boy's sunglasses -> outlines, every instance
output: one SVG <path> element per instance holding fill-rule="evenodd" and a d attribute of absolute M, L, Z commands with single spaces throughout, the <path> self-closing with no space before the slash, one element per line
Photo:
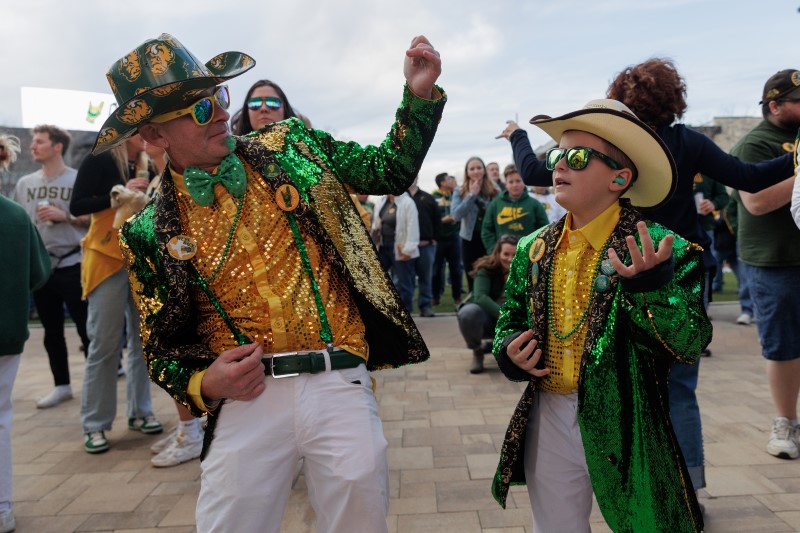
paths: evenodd
<path fill-rule="evenodd" d="M 568 167 L 573 170 L 582 170 L 587 167 L 591 156 L 595 156 L 604 162 L 612 169 L 619 170 L 623 168 L 618 162 L 606 155 L 592 148 L 579 146 L 565 149 L 556 147 L 547 151 L 545 161 L 547 170 L 553 171 L 556 165 L 563 157 Z"/>
<path fill-rule="evenodd" d="M 270 110 L 277 110 L 281 108 L 282 102 L 280 98 L 276 97 L 253 97 L 248 99 L 246 104 L 248 109 L 252 111 L 257 111 L 263 106 Z"/>
<path fill-rule="evenodd" d="M 228 109 L 230 105 L 230 99 L 227 86 L 223 85 L 218 87 L 212 96 L 207 96 L 199 100 L 186 108 L 165 113 L 152 119 L 152 122 L 159 123 L 166 122 L 185 115 L 190 114 L 197 125 L 202 126 L 208 125 L 214 119 L 215 106 L 215 102 L 223 109 Z"/>

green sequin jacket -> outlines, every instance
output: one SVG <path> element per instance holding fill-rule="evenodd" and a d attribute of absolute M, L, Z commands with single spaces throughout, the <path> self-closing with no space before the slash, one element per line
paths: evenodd
<path fill-rule="evenodd" d="M 701 248 L 675 235 L 673 261 L 657 266 L 658 274 L 622 281 L 614 274 L 608 291 L 593 294 L 578 385 L 578 419 L 593 489 L 603 516 L 614 532 L 673 532 L 702 531 L 702 516 L 669 417 L 667 386 L 668 371 L 674 362 L 693 363 L 710 341 L 712 329 L 702 303 L 703 274 Z M 540 348 L 546 350 L 548 325 L 547 292 L 555 246 L 563 230 L 564 218 L 519 241 L 506 286 L 507 299 L 497 324 L 494 350 L 500 367 L 509 379 L 529 382 L 509 424 L 492 488 L 494 497 L 504 507 L 510 484 L 525 484 L 524 450 L 529 411 L 537 388 L 536 379 L 512 364 L 505 350 L 518 333 L 531 328 Z M 633 235 L 639 240 L 636 223 L 644 218 L 623 199 L 620 220 L 612 233 L 610 246 L 618 251 L 628 251 L 623 237 Z M 547 250 L 540 261 L 538 280 L 532 284 L 529 250 L 535 237 L 543 239 Z M 672 232 L 658 224 L 647 222 L 649 232 L 655 244 Z"/>
<path fill-rule="evenodd" d="M 345 184 L 360 194 L 402 194 L 416 177 L 438 126 L 446 99 L 443 90 L 438 101 L 418 99 L 406 88 L 390 133 L 379 146 L 365 146 L 337 141 L 325 132 L 307 129 L 299 119 L 291 119 L 270 125 L 245 137 L 236 138 L 236 155 L 255 167 L 263 169 L 264 180 L 276 191 L 282 184 L 291 183 L 300 192 L 300 205 L 292 212 L 305 235 L 311 235 L 324 256 L 347 277 L 365 325 L 366 339 L 370 347 L 369 370 L 388 368 L 427 360 L 429 353 L 419 332 L 377 259 L 370 237 L 351 201 Z M 167 253 L 167 244 L 171 238 L 182 233 L 174 184 L 168 172 L 163 178 L 160 195 L 121 229 L 120 243 L 141 317 L 140 325 L 144 351 L 151 379 L 198 416 L 205 414 L 188 398 L 187 387 L 192 374 L 208 367 L 217 356 L 200 338 L 196 331 L 197 319 L 189 284 L 198 281 L 189 261 L 179 261 Z M 211 439 L 219 411 L 210 414 L 204 446 L 204 456 Z M 232 323 L 232 338 L 239 338 Z"/>

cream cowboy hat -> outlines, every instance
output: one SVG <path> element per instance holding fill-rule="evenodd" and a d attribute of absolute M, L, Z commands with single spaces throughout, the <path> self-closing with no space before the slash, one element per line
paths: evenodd
<path fill-rule="evenodd" d="M 637 118 L 629 108 L 620 102 L 612 99 L 597 99 L 587 103 L 582 109 L 553 118 L 545 115 L 537 115 L 531 119 L 530 123 L 542 129 L 558 143 L 566 130 L 579 130 L 593 134 L 614 145 L 627 155 L 636 167 L 638 178 L 622 196 L 629 199 L 632 205 L 644 208 L 654 208 L 662 205 L 669 200 L 677 187 L 677 169 L 669 149 L 659 136 L 649 127 Z"/>
<path fill-rule="evenodd" d="M 147 40 L 113 64 L 106 75 L 118 105 L 102 126 L 92 151 L 96 155 L 119 144 L 136 133 L 138 126 L 165 112 L 190 105 L 202 91 L 242 74 L 255 66 L 255 59 L 241 52 L 223 52 L 203 64 L 176 39 L 165 32 L 157 38 Z"/>

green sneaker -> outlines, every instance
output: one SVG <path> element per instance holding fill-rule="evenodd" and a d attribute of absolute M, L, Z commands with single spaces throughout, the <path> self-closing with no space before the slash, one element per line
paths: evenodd
<path fill-rule="evenodd" d="M 85 440 L 84 447 L 86 452 L 93 454 L 101 453 L 107 451 L 110 446 L 108 441 L 105 436 L 103 431 L 95 431 L 85 433 Z"/>
<path fill-rule="evenodd" d="M 128 429 L 139 431 L 146 434 L 157 434 L 163 432 L 163 426 L 153 415 L 137 418 L 128 418 Z"/>

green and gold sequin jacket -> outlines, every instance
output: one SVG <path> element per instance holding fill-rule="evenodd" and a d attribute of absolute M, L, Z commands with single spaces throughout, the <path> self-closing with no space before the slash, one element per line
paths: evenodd
<path fill-rule="evenodd" d="M 702 531 L 703 523 L 692 485 L 670 422 L 667 391 L 667 377 L 672 363 L 693 363 L 710 341 L 712 330 L 702 303 L 702 269 L 701 248 L 672 233 L 674 240 L 673 262 L 666 262 L 651 271 L 621 283 L 617 275 L 612 275 L 609 289 L 592 296 L 578 386 L 578 419 L 593 489 L 603 516 L 614 532 L 675 532 Z M 548 323 L 547 311 L 548 283 L 556 245 L 564 225 L 564 218 L 519 241 L 506 286 L 507 298 L 496 327 L 495 347 L 499 366 L 510 380 L 529 382 L 509 424 L 492 488 L 494 497 L 504 507 L 510 484 L 524 484 L 524 449 L 529 412 L 537 387 L 537 379 L 512 364 L 505 349 L 518 333 L 531 328 L 540 348 L 546 350 Z M 627 251 L 624 236 L 633 235 L 639 240 L 636 223 L 644 218 L 623 199 L 620 220 L 612 233 L 610 246 L 619 251 Z M 547 250 L 539 262 L 539 278 L 532 284 L 529 250 L 535 237 L 543 239 Z M 646 222 L 655 245 L 671 232 L 658 224 Z"/>
<path fill-rule="evenodd" d="M 417 175 L 438 126 L 446 99 L 444 92 L 436 102 L 415 97 L 406 87 L 390 133 L 379 146 L 362 147 L 355 143 L 338 142 L 325 132 L 307 129 L 299 119 L 291 119 L 270 125 L 245 137 L 236 138 L 235 154 L 252 166 L 263 169 L 264 180 L 275 191 L 284 184 L 292 184 L 300 192 L 300 205 L 292 212 L 305 234 L 312 235 L 323 256 L 346 276 L 363 319 L 370 353 L 367 367 L 371 370 L 394 367 L 427 360 L 429 353 L 414 323 L 380 265 L 367 232 L 345 189 L 345 184 L 360 194 L 402 194 Z M 198 416 L 204 415 L 187 396 L 188 381 L 193 374 L 208 367 L 217 356 L 200 338 L 196 330 L 197 318 L 189 284 L 198 282 L 189 261 L 176 260 L 167 253 L 167 244 L 172 237 L 183 233 L 173 181 L 168 172 L 164 177 L 160 194 L 140 213 L 122 227 L 120 243 L 141 317 L 141 336 L 151 379 Z M 218 413 L 210 413 L 204 452 L 210 442 Z"/>

